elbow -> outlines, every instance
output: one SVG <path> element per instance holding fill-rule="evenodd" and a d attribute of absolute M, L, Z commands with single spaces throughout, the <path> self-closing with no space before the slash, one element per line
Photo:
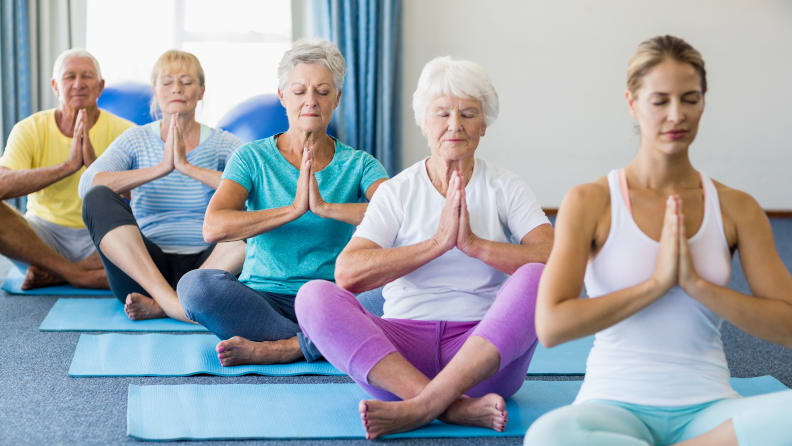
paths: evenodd
<path fill-rule="evenodd" d="M 354 271 L 346 265 L 342 256 L 338 257 L 334 273 L 334 278 L 337 285 L 342 288 L 353 293 L 359 293 L 365 291 L 363 285 L 359 279 L 355 278 Z"/>
<path fill-rule="evenodd" d="M 205 217 L 204 222 L 202 228 L 202 234 L 205 242 L 210 243 L 216 243 L 224 241 L 225 234 L 216 222 L 214 222 L 215 218 L 211 218 L 208 212 Z"/>
<path fill-rule="evenodd" d="M 557 324 L 553 324 L 544 312 L 537 308 L 535 323 L 536 332 L 538 340 L 544 347 L 551 348 L 564 342 L 565 340 L 561 338 L 561 333 L 557 328 Z"/>

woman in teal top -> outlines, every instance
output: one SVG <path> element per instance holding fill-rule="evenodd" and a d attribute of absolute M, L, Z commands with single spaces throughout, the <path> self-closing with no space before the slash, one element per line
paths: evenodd
<path fill-rule="evenodd" d="M 327 127 L 340 100 L 345 70 L 344 58 L 335 46 L 326 41 L 296 42 L 279 64 L 279 96 L 287 112 L 289 131 L 238 148 L 228 162 L 220 185 L 207 208 L 203 230 L 207 242 L 247 240 L 245 263 L 239 279 L 222 270 L 196 270 L 185 275 L 178 284 L 177 293 L 188 318 L 203 325 L 223 339 L 217 346 L 218 356 L 223 366 L 288 362 L 304 358 L 310 361 L 322 356 L 301 332 L 294 311 L 294 298 L 300 286 L 313 279 L 333 280 L 336 258 L 362 219 L 369 199 L 387 176 L 381 164 L 369 154 L 352 148 L 327 135 Z"/>

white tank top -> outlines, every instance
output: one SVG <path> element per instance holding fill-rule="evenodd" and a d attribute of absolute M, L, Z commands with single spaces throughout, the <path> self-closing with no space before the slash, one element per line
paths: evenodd
<path fill-rule="evenodd" d="M 587 370 L 582 387 L 576 399 L 576 403 L 591 399 L 605 399 L 645 405 L 670 406 L 697 404 L 718 399 L 738 396 L 729 383 L 730 374 L 723 349 L 720 333 L 722 319 L 683 291 L 676 285 L 659 299 L 632 316 L 596 334 L 594 344 L 587 361 Z M 585 275 L 585 285 L 589 296 L 593 298 L 636 285 L 648 279 L 654 271 L 659 244 L 642 232 L 633 219 L 629 207 L 629 195 L 621 191 L 619 171 L 608 173 L 611 205 L 611 226 L 606 242 L 595 258 L 589 261 Z M 717 191 L 710 179 L 701 174 L 704 191 L 704 214 L 700 229 L 688 240 L 696 272 L 705 279 L 722 287 L 728 283 L 731 270 L 731 257 L 724 232 Z"/>

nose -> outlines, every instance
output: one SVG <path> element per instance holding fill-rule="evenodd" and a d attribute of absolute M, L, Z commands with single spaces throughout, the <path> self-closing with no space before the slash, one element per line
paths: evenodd
<path fill-rule="evenodd" d="M 668 117 L 667 119 L 671 122 L 680 122 L 684 120 L 686 116 L 685 112 L 680 101 L 671 101 L 668 111 Z"/>
<path fill-rule="evenodd" d="M 455 111 L 450 113 L 448 122 L 449 130 L 454 130 L 452 131 L 460 130 L 462 127 L 462 121 L 459 113 Z"/>

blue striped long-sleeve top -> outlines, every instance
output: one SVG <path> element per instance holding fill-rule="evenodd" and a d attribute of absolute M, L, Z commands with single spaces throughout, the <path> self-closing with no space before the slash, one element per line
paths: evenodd
<path fill-rule="evenodd" d="M 198 181 L 175 170 L 167 175 L 134 188 L 131 192 L 131 207 L 142 233 L 166 252 L 183 254 L 199 252 L 208 246 L 202 235 L 202 226 L 206 208 L 215 190 Z M 118 137 L 108 148 L 83 174 L 79 186 L 79 193 L 82 198 L 91 187 L 95 175 L 100 172 L 133 170 L 152 167 L 160 163 L 163 155 L 164 145 L 159 133 L 160 122 L 156 121 L 147 125 L 130 128 Z M 222 172 L 235 149 L 243 143 L 235 136 L 223 130 L 211 129 L 202 126 L 202 135 L 200 143 L 186 155 L 190 164 L 203 168 Z"/>

